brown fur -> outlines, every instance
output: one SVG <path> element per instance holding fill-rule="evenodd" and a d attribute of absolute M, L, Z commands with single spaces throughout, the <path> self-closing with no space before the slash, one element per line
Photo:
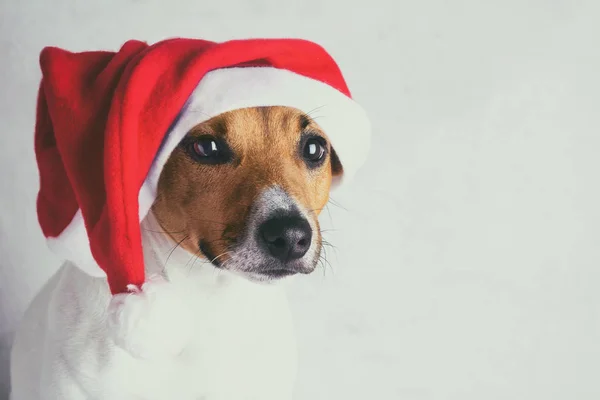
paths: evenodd
<path fill-rule="evenodd" d="M 310 131 L 327 138 L 319 126 L 305 114 L 296 109 L 287 107 L 256 107 L 227 112 L 200 124 L 191 130 L 190 136 L 210 135 L 224 137 L 235 155 L 233 163 L 221 165 L 203 165 L 192 159 L 184 149 L 178 148 L 172 153 L 163 170 L 159 180 L 157 198 L 153 207 L 153 211 L 162 227 L 173 239 L 190 252 L 201 255 L 198 244 L 201 240 L 208 245 L 212 254 L 225 256 L 220 261 L 226 261 L 228 247 L 234 245 L 244 230 L 248 215 L 255 200 L 262 190 L 273 185 L 279 185 L 307 209 L 318 227 L 316 219 L 328 200 L 332 177 L 342 174 L 342 168 L 333 149 L 329 148 L 327 159 L 321 167 L 311 170 L 306 166 L 299 152 L 299 143 L 303 132 Z"/>

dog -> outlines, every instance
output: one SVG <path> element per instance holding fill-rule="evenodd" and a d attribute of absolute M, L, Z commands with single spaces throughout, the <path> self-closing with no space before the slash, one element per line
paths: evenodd
<path fill-rule="evenodd" d="M 310 116 L 294 108 L 268 105 L 228 111 L 194 127 L 171 154 L 160 175 L 156 199 L 149 214 L 141 223 L 146 274 L 164 276 L 174 285 L 194 311 L 192 340 L 182 353 L 173 358 L 153 360 L 135 358 L 117 346 L 105 333 L 105 308 L 111 297 L 106 279 L 87 275 L 67 261 L 46 284 L 31 303 L 16 334 L 11 359 L 11 400 L 130 400 L 134 399 L 155 400 L 288 400 L 292 398 L 296 369 L 296 355 L 293 325 L 285 294 L 285 284 L 293 277 L 309 274 L 314 271 L 321 256 L 322 239 L 318 216 L 327 203 L 332 182 L 343 174 L 343 168 L 325 133 Z"/>

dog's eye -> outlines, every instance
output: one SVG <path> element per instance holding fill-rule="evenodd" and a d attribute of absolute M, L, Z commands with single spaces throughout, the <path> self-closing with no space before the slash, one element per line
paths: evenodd
<path fill-rule="evenodd" d="M 309 137 L 305 142 L 303 148 L 303 158 L 310 164 L 315 165 L 319 165 L 325 158 L 327 151 L 325 140 L 319 137 Z"/>
<path fill-rule="evenodd" d="M 231 158 L 231 153 L 227 145 L 221 140 L 211 136 L 207 135 L 206 136 L 196 137 L 191 137 L 183 142 L 188 150 L 188 152 L 193 159 L 204 164 L 223 164 L 229 162 Z"/>
<path fill-rule="evenodd" d="M 219 149 L 217 144 L 215 140 L 208 138 L 204 138 L 197 141 L 193 144 L 193 148 L 197 155 L 201 157 L 214 157 L 218 155 Z"/>

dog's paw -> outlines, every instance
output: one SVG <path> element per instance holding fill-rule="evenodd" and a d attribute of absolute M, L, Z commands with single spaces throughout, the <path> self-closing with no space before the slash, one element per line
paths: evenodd
<path fill-rule="evenodd" d="M 147 359 L 173 357 L 182 352 L 190 340 L 192 332 L 192 318 L 191 311 L 182 294 L 162 277 L 151 277 L 141 288 L 133 286 L 129 287 L 129 293 L 114 295 L 109 305 L 107 321 L 109 332 L 116 345 L 124 349 L 135 357 Z"/>

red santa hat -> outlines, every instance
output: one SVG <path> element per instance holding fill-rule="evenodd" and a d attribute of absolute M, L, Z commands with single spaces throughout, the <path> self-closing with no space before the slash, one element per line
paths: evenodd
<path fill-rule="evenodd" d="M 118 344 L 136 356 L 168 355 L 180 351 L 186 340 L 188 317 L 183 310 L 185 306 L 166 281 L 145 276 L 140 227 L 140 222 L 147 214 L 155 198 L 159 175 L 170 154 L 192 127 L 221 113 L 242 108 L 260 106 L 291 106 L 307 113 L 319 108 L 319 124 L 329 137 L 344 168 L 343 180 L 348 180 L 365 160 L 368 148 L 370 130 L 369 121 L 360 106 L 354 102 L 340 70 L 332 58 L 322 47 L 309 41 L 293 39 L 259 39 L 237 40 L 220 43 L 189 39 L 170 39 L 151 45 L 138 41 L 128 41 L 118 52 L 98 51 L 74 53 L 57 48 L 46 48 L 41 52 L 40 62 L 43 75 L 38 98 L 35 149 L 40 175 L 40 188 L 37 204 L 39 222 L 51 248 L 62 258 L 69 260 L 90 275 L 106 277 L 113 296 L 107 313 L 110 333 Z M 161 339 L 162 334 L 169 334 L 169 340 Z"/>

